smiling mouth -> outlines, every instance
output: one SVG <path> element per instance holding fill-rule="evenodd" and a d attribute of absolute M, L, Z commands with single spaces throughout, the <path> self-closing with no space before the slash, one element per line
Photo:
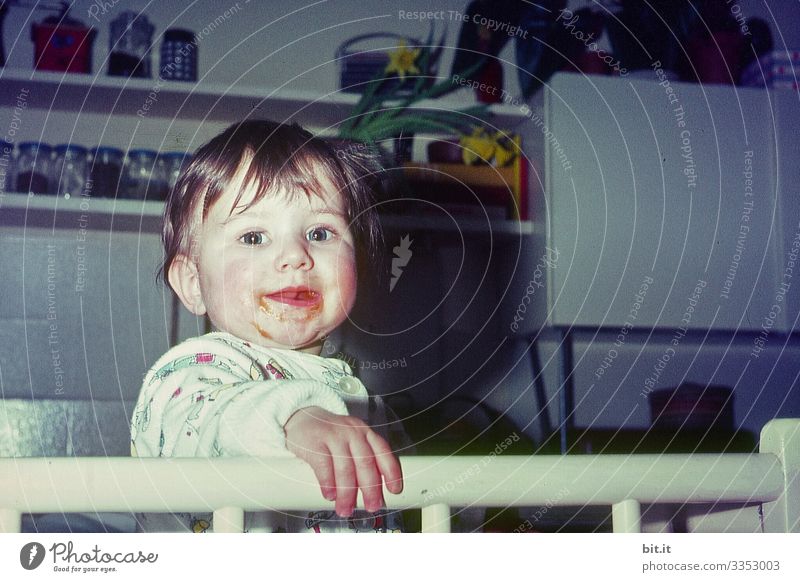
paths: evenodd
<path fill-rule="evenodd" d="M 323 304 L 322 294 L 305 287 L 292 287 L 282 289 L 274 293 L 259 295 L 258 300 L 259 310 L 268 317 L 279 322 L 296 321 L 308 321 L 316 317 L 321 312 Z M 256 323 L 257 328 L 261 334 L 265 334 L 262 328 Z"/>
<path fill-rule="evenodd" d="M 321 294 L 313 290 L 302 287 L 300 288 L 285 288 L 271 294 L 263 295 L 260 300 L 260 305 L 263 307 L 267 299 L 279 303 L 294 307 L 309 308 L 313 307 L 321 303 L 322 298 Z"/>

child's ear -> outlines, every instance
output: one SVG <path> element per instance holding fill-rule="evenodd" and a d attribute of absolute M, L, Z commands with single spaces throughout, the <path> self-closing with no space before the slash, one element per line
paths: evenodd
<path fill-rule="evenodd" d="M 193 314 L 198 316 L 206 314 L 206 307 L 203 300 L 200 284 L 199 272 L 195 262 L 185 255 L 177 255 L 169 268 L 168 279 L 170 285 L 185 307 Z"/>

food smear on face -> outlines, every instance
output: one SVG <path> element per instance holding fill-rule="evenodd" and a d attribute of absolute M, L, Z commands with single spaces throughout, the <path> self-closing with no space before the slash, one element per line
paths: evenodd
<path fill-rule="evenodd" d="M 293 321 L 308 321 L 318 316 L 323 309 L 323 298 L 321 294 L 308 288 L 286 288 L 270 294 L 263 294 L 258 299 L 259 310 L 270 318 L 280 322 Z M 260 327 L 256 324 L 262 334 Z"/>
<path fill-rule="evenodd" d="M 269 340 L 273 340 L 272 336 L 265 330 L 262 328 L 258 322 L 253 322 L 253 324 L 256 329 L 261 336 Z"/>

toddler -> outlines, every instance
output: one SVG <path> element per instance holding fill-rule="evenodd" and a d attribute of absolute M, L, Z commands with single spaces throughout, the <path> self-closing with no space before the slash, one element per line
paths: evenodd
<path fill-rule="evenodd" d="M 133 456 L 163 457 L 276 456 L 293 454 L 311 465 L 325 498 L 334 502 L 335 512 L 319 512 L 306 517 L 306 529 L 393 529 L 379 510 L 384 505 L 383 482 L 392 494 L 402 491 L 401 468 L 386 439 L 366 424 L 365 418 L 380 426 L 380 402 L 372 399 L 344 361 L 319 357 L 325 338 L 347 318 L 355 300 L 358 268 L 376 254 L 379 228 L 371 196 L 376 177 L 368 171 L 370 158 L 359 152 L 337 157 L 329 144 L 298 127 L 266 121 L 247 121 L 233 125 L 200 149 L 179 179 L 166 204 L 163 237 L 165 256 L 162 273 L 185 307 L 196 316 L 207 315 L 216 331 L 184 342 L 163 355 L 145 376 L 131 425 Z M 211 526 L 209 515 L 142 515 L 141 529 L 156 531 L 190 530 L 203 531 Z M 359 489 L 368 515 L 346 520 L 353 515 Z M 268 521 L 263 526 L 273 530 L 293 527 Z M 246 529 L 256 530 L 256 517 L 249 516 Z"/>

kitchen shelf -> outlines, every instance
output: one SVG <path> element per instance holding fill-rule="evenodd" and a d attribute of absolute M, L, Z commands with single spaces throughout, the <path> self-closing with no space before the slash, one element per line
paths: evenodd
<path fill-rule="evenodd" d="M 334 127 L 342 121 L 359 99 L 359 95 L 339 91 L 327 94 L 310 91 L 263 87 L 249 87 L 201 82 L 193 83 L 147 79 L 132 79 L 95 74 L 60 73 L 0 68 L 0 90 L 9 100 L 26 91 L 27 107 L 46 110 L 123 115 L 158 118 L 222 121 L 267 117 L 322 128 Z M 489 110 L 493 113 L 492 124 L 504 128 L 512 128 L 527 118 L 519 108 L 511 105 L 492 105 Z M 444 98 L 421 101 L 414 109 L 433 111 L 442 110 L 450 111 L 476 105 L 475 100 Z M 148 111 L 143 108 L 151 98 Z"/>
<path fill-rule="evenodd" d="M 79 213 L 98 215 L 102 214 L 113 215 L 133 215 L 145 217 L 162 217 L 164 202 L 105 198 L 77 197 L 67 198 L 46 194 L 9 193 L 0 199 L 0 211 L 8 209 L 26 210 L 30 212 L 43 211 L 49 211 Z"/>
<path fill-rule="evenodd" d="M 91 222 L 93 228 L 113 222 L 116 227 L 127 229 L 134 228 L 141 224 L 148 231 L 161 222 L 164 202 L 103 198 L 89 198 L 73 197 L 69 199 L 52 195 L 30 195 L 22 193 L 10 193 L 0 197 L 0 225 L 40 225 L 42 216 L 47 214 L 48 224 L 59 225 L 63 222 L 73 227 L 77 225 L 76 216 L 83 214 L 98 219 Z M 534 231 L 533 223 L 510 220 L 486 220 L 470 216 L 453 215 L 452 220 L 434 216 L 411 216 L 381 213 L 381 222 L 386 230 L 393 230 L 465 233 L 472 234 L 490 234 L 494 236 L 531 235 Z"/>
<path fill-rule="evenodd" d="M 24 94 L 27 109 L 75 114 L 90 113 L 133 119 L 179 119 L 185 122 L 233 121 L 251 117 L 269 117 L 313 127 L 321 134 L 333 134 L 337 125 L 347 116 L 359 99 L 359 95 L 341 92 L 327 94 L 310 91 L 249 87 L 225 84 L 176 82 L 157 79 L 134 79 L 106 76 L 103 72 L 93 75 L 0 68 L 0 91 L 10 99 L 9 107 L 13 107 L 18 95 Z M 44 224 L 74 226 L 76 215 L 88 213 L 95 217 L 93 228 L 110 225 L 115 228 L 153 230 L 160 220 L 164 203 L 104 198 L 76 199 L 70 200 L 43 195 L 32 196 L 10 193 L 0 200 L 0 224 Z M 382 218 L 385 228 L 447 232 L 488 233 L 495 235 L 530 235 L 533 231 L 532 223 L 470 216 L 455 216 L 454 220 L 436 216 L 387 215 Z M 494 114 L 491 123 L 510 130 L 527 119 L 519 107 L 508 105 L 492 105 L 489 110 Z M 463 98 L 445 98 L 420 102 L 415 108 L 421 110 L 455 110 L 475 105 L 472 94 L 464 91 Z M 148 98 L 150 109 L 144 111 Z"/>

